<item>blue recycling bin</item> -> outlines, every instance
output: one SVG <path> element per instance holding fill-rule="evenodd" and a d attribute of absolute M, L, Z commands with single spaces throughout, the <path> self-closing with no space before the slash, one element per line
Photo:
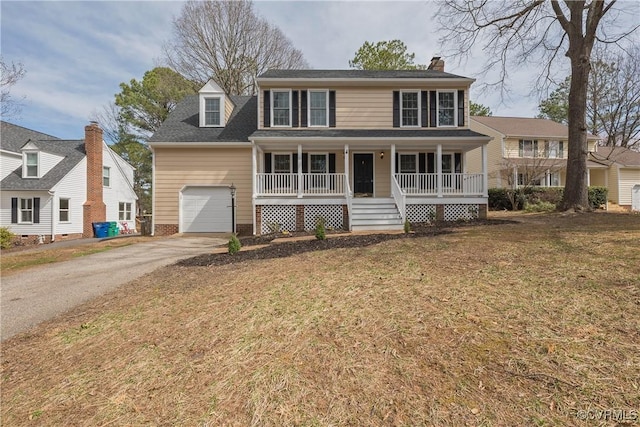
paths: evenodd
<path fill-rule="evenodd" d="M 95 222 L 94 224 L 93 222 L 94 236 L 97 238 L 103 238 L 108 237 L 109 227 L 110 227 L 110 223 L 106 222 Z"/>

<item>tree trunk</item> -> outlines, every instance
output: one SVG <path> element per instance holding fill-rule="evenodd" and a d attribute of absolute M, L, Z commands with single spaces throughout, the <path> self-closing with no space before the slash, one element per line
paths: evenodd
<path fill-rule="evenodd" d="M 586 163 L 588 150 L 586 117 L 588 81 L 590 68 L 589 55 L 582 52 L 584 49 L 577 49 L 573 52 L 570 52 L 572 73 L 569 95 L 568 138 L 568 154 L 566 183 L 561 207 L 562 211 L 571 209 L 580 210 L 585 210 L 589 208 L 587 178 L 588 171 Z"/>

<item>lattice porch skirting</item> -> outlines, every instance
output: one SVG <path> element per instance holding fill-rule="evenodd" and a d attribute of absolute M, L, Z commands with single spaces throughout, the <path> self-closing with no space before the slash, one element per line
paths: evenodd
<path fill-rule="evenodd" d="M 267 234 L 280 231 L 306 231 L 313 230 L 319 217 L 324 218 L 326 227 L 337 229 L 343 229 L 348 220 L 345 218 L 343 205 L 260 205 L 256 212 L 259 216 L 260 226 L 258 231 L 262 234 Z"/>
<path fill-rule="evenodd" d="M 435 220 L 446 221 L 468 220 L 475 219 L 486 216 L 486 205 L 472 204 L 446 204 L 442 205 L 420 204 L 408 204 L 406 208 L 407 219 L 411 222 L 426 222 Z"/>

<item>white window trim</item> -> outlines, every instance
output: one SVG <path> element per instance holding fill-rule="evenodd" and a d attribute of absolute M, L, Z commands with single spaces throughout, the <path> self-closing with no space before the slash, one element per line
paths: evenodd
<path fill-rule="evenodd" d="M 293 169 L 293 157 L 291 152 L 273 152 L 272 155 L 272 168 L 271 166 L 272 172 L 270 173 L 278 173 L 283 174 L 287 173 L 291 174 Z M 276 172 L 275 167 L 275 156 L 278 155 L 285 155 L 289 156 L 289 172 Z"/>
<path fill-rule="evenodd" d="M 437 91 L 436 100 L 436 115 L 437 127 L 458 127 L 458 120 L 457 113 L 458 109 L 457 90 L 443 90 Z M 439 97 L 441 93 L 452 93 L 454 102 L 453 113 L 453 125 L 440 125 L 440 117 L 439 112 L 440 108 L 439 104 Z"/>
<path fill-rule="evenodd" d="M 421 91 L 417 89 L 406 90 L 400 91 L 400 96 L 399 103 L 400 107 L 399 111 L 400 127 L 412 128 L 416 128 L 421 127 L 422 123 L 421 122 L 421 118 L 422 114 L 421 109 Z M 403 125 L 403 93 L 417 93 L 417 104 L 418 121 L 417 125 Z"/>
<path fill-rule="evenodd" d="M 58 201 L 58 223 L 65 224 L 71 223 L 72 222 L 71 217 L 71 199 L 67 197 L 60 197 Z M 66 208 L 67 216 L 67 220 L 65 221 L 61 221 L 60 218 L 60 214 L 62 210 L 61 207 L 61 203 L 59 203 L 63 200 L 67 200 L 68 201 L 67 210 Z"/>
<path fill-rule="evenodd" d="M 132 207 L 133 207 L 131 202 L 117 202 L 119 203 L 118 210 L 118 215 L 119 221 L 132 221 Z M 124 210 L 120 210 L 120 204 L 124 204 Z M 122 220 L 120 217 L 121 212 L 122 213 L 124 214 Z M 128 219 L 127 216 L 127 212 L 128 214 Z M 128 204 L 128 208 L 127 210 L 127 206 Z"/>
<path fill-rule="evenodd" d="M 538 150 L 539 148 L 539 143 L 537 144 L 534 142 L 537 140 L 531 139 L 522 139 L 518 141 L 518 155 L 520 151 L 520 144 L 521 142 L 523 146 L 522 149 L 522 156 L 519 158 L 539 158 L 538 154 L 539 154 L 536 149 L 536 145 L 538 145 Z M 525 148 L 525 142 L 530 142 L 531 144 L 531 154 L 529 157 L 527 154 Z"/>
<path fill-rule="evenodd" d="M 308 173 L 313 174 L 329 174 L 329 153 L 327 152 L 309 152 L 308 155 Z M 311 156 L 314 155 L 319 156 L 323 156 L 325 157 L 325 161 L 326 169 L 324 172 L 313 172 L 312 169 L 312 165 Z"/>
<path fill-rule="evenodd" d="M 221 94 L 200 94 L 200 119 L 199 121 L 200 127 L 211 127 L 216 128 L 225 126 L 225 116 L 226 112 L 225 105 L 225 96 Z M 206 125 L 206 119 L 205 108 L 207 99 L 220 99 L 220 123 L 217 125 Z"/>
<path fill-rule="evenodd" d="M 284 88 L 282 89 L 270 89 L 270 127 L 292 128 L 292 112 L 293 108 L 292 101 L 292 90 Z M 288 92 L 289 98 L 289 125 L 274 125 L 274 98 L 275 100 L 274 92 Z"/>
<path fill-rule="evenodd" d="M 329 127 L 329 89 L 309 89 L 307 95 L 307 123 L 308 127 L 318 127 L 320 128 Z M 316 92 L 325 93 L 325 110 L 326 114 L 325 121 L 326 125 L 311 125 L 311 93 Z"/>
<path fill-rule="evenodd" d="M 111 167 L 109 166 L 103 166 L 102 177 L 102 181 L 103 187 L 110 188 L 111 188 Z M 108 170 L 109 175 L 108 178 L 108 183 L 106 186 L 104 182 L 105 176 L 105 169 Z"/>
<path fill-rule="evenodd" d="M 31 150 L 23 151 L 23 168 L 22 172 L 23 178 L 33 179 L 37 179 L 41 177 L 41 157 L 39 151 Z M 36 158 L 37 158 L 36 162 L 37 174 L 34 176 L 29 176 L 27 173 L 27 162 L 28 154 L 36 154 Z"/>
<path fill-rule="evenodd" d="M 399 152 L 398 155 L 398 169 L 397 173 L 419 173 L 419 156 L 417 152 Z M 410 156 L 414 156 L 415 158 L 415 162 L 416 168 L 414 172 L 404 172 L 400 171 L 402 170 L 401 164 L 402 166 L 401 157 L 402 155 Z"/>
<path fill-rule="evenodd" d="M 32 198 L 18 198 L 18 224 L 33 224 L 34 210 L 34 199 Z M 23 213 L 22 204 L 22 200 L 30 200 L 31 202 L 31 221 L 23 221 L 22 218 L 22 211 Z"/>

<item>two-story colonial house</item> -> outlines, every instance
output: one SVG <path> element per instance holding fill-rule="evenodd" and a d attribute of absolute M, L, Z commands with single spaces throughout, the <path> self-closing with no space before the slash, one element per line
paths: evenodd
<path fill-rule="evenodd" d="M 158 234 L 181 232 L 230 232 L 262 234 L 277 230 L 310 230 L 321 216 L 330 227 L 352 230 L 401 229 L 404 221 L 450 220 L 486 216 L 487 201 L 486 146 L 490 138 L 469 128 L 468 92 L 474 80 L 443 72 L 440 59 L 435 57 L 429 70 L 393 71 L 342 70 L 270 70 L 257 78 L 258 94 L 252 97 L 228 96 L 211 80 L 196 95 L 185 98 L 150 140 L 154 156 L 154 231 Z M 468 172 L 467 155 L 473 149 L 480 149 L 485 168 L 475 173 Z"/>

